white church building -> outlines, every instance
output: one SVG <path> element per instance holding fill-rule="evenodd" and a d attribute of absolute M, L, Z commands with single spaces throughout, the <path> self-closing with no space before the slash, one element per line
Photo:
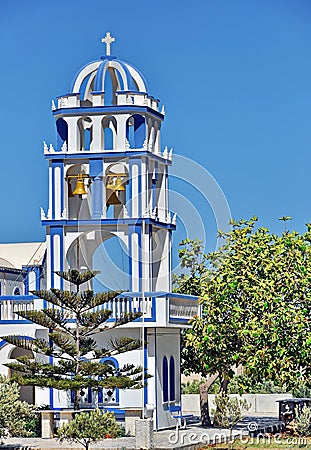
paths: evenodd
<path fill-rule="evenodd" d="M 150 95 L 145 79 L 138 69 L 110 54 L 110 46 L 114 40 L 108 32 L 103 41 L 106 46 L 106 55 L 85 65 L 75 76 L 69 91 L 52 102 L 52 111 L 55 121 L 57 134 L 55 144 L 44 143 L 44 156 L 49 164 L 48 175 L 49 195 L 47 212 L 41 208 L 41 222 L 46 231 L 46 242 L 10 244 L 0 244 L 0 336 L 11 334 L 36 337 L 47 331 L 16 315 L 16 311 L 38 309 L 46 306 L 44 302 L 31 294 L 32 289 L 69 288 L 54 272 L 58 270 L 79 269 L 104 270 L 96 265 L 94 257 L 96 250 L 111 238 L 117 238 L 125 251 L 128 283 L 128 292 L 116 298 L 105 307 L 113 311 L 112 320 L 118 318 L 124 311 L 138 311 L 143 313 L 142 317 L 126 325 L 113 329 L 110 336 L 130 336 L 145 339 L 145 348 L 118 355 L 108 359 L 116 368 L 128 362 L 145 367 L 151 376 L 145 389 L 107 391 L 96 393 L 86 392 L 83 398 L 84 406 L 97 405 L 120 414 L 128 409 L 153 410 L 154 425 L 156 430 L 175 425 L 168 408 L 169 404 L 179 405 L 181 400 L 180 385 L 180 331 L 198 311 L 198 302 L 196 297 L 172 293 L 171 266 L 172 234 L 176 227 L 176 217 L 169 209 L 169 169 L 172 163 L 172 152 L 161 145 L 161 129 L 165 116 L 164 108 L 159 106 L 159 101 Z M 24 387 L 20 396 L 32 403 L 49 405 L 52 409 L 73 407 L 71 395 L 52 389 Z M 22 355 L 23 351 L 2 340 L 0 344 L 0 372 L 10 377 L 10 372 L 3 364 Z M 103 346 L 106 335 L 98 335 L 97 341 Z"/>

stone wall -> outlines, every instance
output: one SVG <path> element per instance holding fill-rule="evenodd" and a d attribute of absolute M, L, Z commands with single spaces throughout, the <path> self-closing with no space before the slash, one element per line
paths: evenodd
<path fill-rule="evenodd" d="M 286 393 L 284 394 L 243 394 L 241 399 L 246 399 L 251 406 L 250 410 L 244 415 L 253 416 L 273 416 L 278 417 L 278 412 L 279 404 L 275 401 L 289 398 L 293 398 L 291 394 Z M 182 408 L 183 414 L 192 414 L 196 416 L 200 416 L 200 411 L 199 394 L 182 394 Z M 209 407 L 210 413 L 215 406 L 214 399 L 215 395 L 211 394 L 209 396 Z M 238 397 L 240 396 L 232 394 L 230 397 Z"/>

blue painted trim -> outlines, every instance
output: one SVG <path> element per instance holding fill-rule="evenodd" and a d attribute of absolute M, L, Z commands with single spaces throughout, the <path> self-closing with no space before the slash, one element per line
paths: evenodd
<path fill-rule="evenodd" d="M 100 358 L 100 363 L 103 363 L 108 361 L 112 362 L 116 369 L 119 369 L 119 363 L 117 359 L 111 356 L 107 357 L 105 357 L 101 359 Z"/>
<path fill-rule="evenodd" d="M 57 159 L 53 160 L 52 163 L 52 218 L 55 218 L 55 173 L 56 167 L 60 169 L 60 211 L 61 214 L 64 208 L 64 165 L 63 160 L 59 159 L 59 155 L 56 155 Z"/>
<path fill-rule="evenodd" d="M 173 356 L 171 356 L 169 362 L 169 400 L 171 401 L 175 401 L 176 399 L 176 395 L 175 376 L 175 361 Z"/>
<path fill-rule="evenodd" d="M 0 348 L 1 348 L 6 345 L 7 345 L 9 344 L 5 341 L 4 340 L 0 341 Z"/>
<path fill-rule="evenodd" d="M 117 372 L 119 368 L 119 364 L 118 360 L 113 357 L 109 356 L 111 357 L 105 357 L 100 360 L 101 363 L 110 362 L 113 364 Z M 116 403 L 119 403 L 119 388 L 116 388 Z"/>
<path fill-rule="evenodd" d="M 138 287 L 141 292 L 142 290 L 142 278 L 143 274 L 142 259 L 142 226 L 137 229 L 138 239 L 138 279 L 139 277 L 138 283 Z M 140 200 L 140 196 L 139 195 L 138 200 Z"/>
<path fill-rule="evenodd" d="M 38 298 L 38 297 L 31 294 L 27 295 L 15 295 L 17 296 L 9 295 L 4 295 L 0 296 L 0 301 L 4 300 L 19 301 L 23 301 L 28 300 L 30 301 Z"/>
<path fill-rule="evenodd" d="M 190 319 L 176 318 L 171 318 L 170 316 L 169 321 L 169 323 L 187 324 L 189 323 Z"/>
<path fill-rule="evenodd" d="M 103 150 L 96 152 L 89 152 L 63 153 L 49 153 L 44 155 L 44 159 L 51 161 L 55 159 L 59 160 L 61 155 L 63 161 L 68 160 L 81 160 L 79 161 L 97 159 L 101 157 L 109 162 L 109 159 L 122 158 L 136 158 L 147 157 L 148 159 L 156 161 L 167 166 L 171 166 L 173 162 L 160 156 L 145 150 L 129 149 L 124 151 L 112 150 Z"/>
<path fill-rule="evenodd" d="M 21 320 L 2 320 L 1 318 L 0 323 L 1 324 L 7 324 L 5 325 L 14 324 L 33 324 L 33 322 L 28 320 L 23 319 Z"/>
<path fill-rule="evenodd" d="M 163 121 L 164 119 L 164 115 L 148 106 L 128 105 L 124 106 L 110 105 L 105 106 L 80 107 L 70 108 L 62 108 L 56 109 L 52 112 L 53 116 L 58 117 L 58 116 L 62 117 L 75 115 L 100 113 L 105 114 L 109 114 L 113 115 L 117 112 L 128 112 L 129 114 L 133 114 L 133 111 L 144 113 L 148 113 L 150 115 Z"/>
<path fill-rule="evenodd" d="M 162 384 L 163 382 L 162 389 L 162 398 L 163 402 L 168 402 L 169 400 L 169 380 L 168 365 L 168 361 L 166 356 L 164 356 L 162 362 Z"/>
<path fill-rule="evenodd" d="M 120 225 L 129 225 L 127 226 L 139 224 L 141 220 L 140 218 L 128 218 L 126 219 L 103 219 L 83 220 L 79 219 L 75 220 L 71 219 L 72 220 L 62 220 L 64 219 L 56 220 L 49 220 L 49 219 L 41 221 L 42 225 L 51 227 L 54 226 L 60 227 L 65 226 L 77 226 L 78 223 L 80 229 L 82 229 L 84 225 L 85 227 L 98 225 L 103 226 Z M 167 224 L 153 219 L 145 218 L 146 224 L 150 223 L 154 225 L 158 228 L 170 229 L 175 230 L 176 226 L 171 224 Z"/>
<path fill-rule="evenodd" d="M 54 273 L 55 269 L 54 263 L 55 259 L 54 240 L 54 236 L 59 234 L 60 238 L 60 271 L 64 271 L 64 253 L 63 255 L 64 244 L 63 227 L 59 226 L 59 222 L 57 226 L 51 226 L 50 229 L 50 242 L 51 256 L 50 254 L 51 262 L 50 260 L 51 268 L 51 288 L 55 287 L 54 282 L 57 275 Z M 60 289 L 63 289 L 64 285 L 64 281 L 61 277 L 60 280 Z M 52 221 L 52 224 L 55 225 L 56 221 Z"/>
<path fill-rule="evenodd" d="M 135 67 L 132 65 L 128 63 L 125 64 L 129 66 L 139 74 L 143 81 L 148 92 L 148 86 L 145 78 L 141 72 Z M 138 92 L 140 92 L 139 90 Z M 137 90 L 136 91 L 137 93 Z"/>
<path fill-rule="evenodd" d="M 135 228 L 133 224 L 131 223 L 129 223 L 128 228 L 128 248 L 129 268 L 129 290 L 133 290 L 132 275 L 133 275 L 132 266 L 133 261 L 132 260 L 132 250 L 133 252 L 132 245 L 132 235 L 135 231 Z"/>

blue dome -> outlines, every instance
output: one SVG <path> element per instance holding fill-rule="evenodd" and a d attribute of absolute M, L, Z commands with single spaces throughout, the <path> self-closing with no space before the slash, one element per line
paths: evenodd
<path fill-rule="evenodd" d="M 70 92 L 73 93 L 80 93 L 83 98 L 86 99 L 90 97 L 91 92 L 103 92 L 104 90 L 106 76 L 110 75 L 112 84 L 114 91 L 125 91 L 147 93 L 147 84 L 142 74 L 135 68 L 129 64 L 119 60 L 113 56 L 105 56 L 82 67 L 75 77 L 72 84 Z"/>

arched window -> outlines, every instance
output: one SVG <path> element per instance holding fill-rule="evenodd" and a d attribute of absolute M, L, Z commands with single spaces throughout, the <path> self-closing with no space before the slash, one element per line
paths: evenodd
<path fill-rule="evenodd" d="M 57 150 L 61 150 L 62 146 L 63 146 L 64 142 L 68 142 L 68 125 L 65 121 L 65 120 L 61 118 L 56 121 L 57 135 Z"/>
<path fill-rule="evenodd" d="M 36 273 L 32 269 L 28 274 L 28 291 L 31 291 L 36 290 Z"/>
<path fill-rule="evenodd" d="M 98 403 L 118 403 L 119 401 L 119 390 L 117 387 L 116 389 L 110 388 L 104 389 L 106 388 L 100 388 L 98 391 Z M 115 358 L 111 357 L 101 358 L 100 362 L 107 365 L 111 366 L 115 375 L 119 367 L 118 361 Z"/>
<path fill-rule="evenodd" d="M 89 151 L 91 147 L 93 136 L 93 127 L 92 120 L 88 117 L 83 117 L 78 120 L 78 126 L 80 137 L 80 151 Z"/>
<path fill-rule="evenodd" d="M 15 287 L 13 293 L 13 295 L 20 295 L 20 291 L 19 287 Z"/>
<path fill-rule="evenodd" d="M 115 118 L 111 116 L 108 116 L 103 119 L 102 123 L 103 133 L 103 149 L 106 150 L 111 150 L 115 148 L 115 143 L 117 131 L 117 122 Z"/>
<path fill-rule="evenodd" d="M 175 399 L 175 363 L 174 358 L 172 355 L 170 358 L 169 374 L 170 382 L 170 388 L 169 397 L 170 401 L 174 401 Z"/>
<path fill-rule="evenodd" d="M 142 115 L 135 114 L 128 119 L 126 125 L 126 137 L 128 141 L 131 148 L 142 148 L 146 137 L 146 132 L 145 119 Z"/>
<path fill-rule="evenodd" d="M 168 362 L 166 356 L 164 356 L 163 360 L 162 369 L 163 387 L 163 402 L 167 402 L 169 399 L 169 394 L 168 375 Z"/>

